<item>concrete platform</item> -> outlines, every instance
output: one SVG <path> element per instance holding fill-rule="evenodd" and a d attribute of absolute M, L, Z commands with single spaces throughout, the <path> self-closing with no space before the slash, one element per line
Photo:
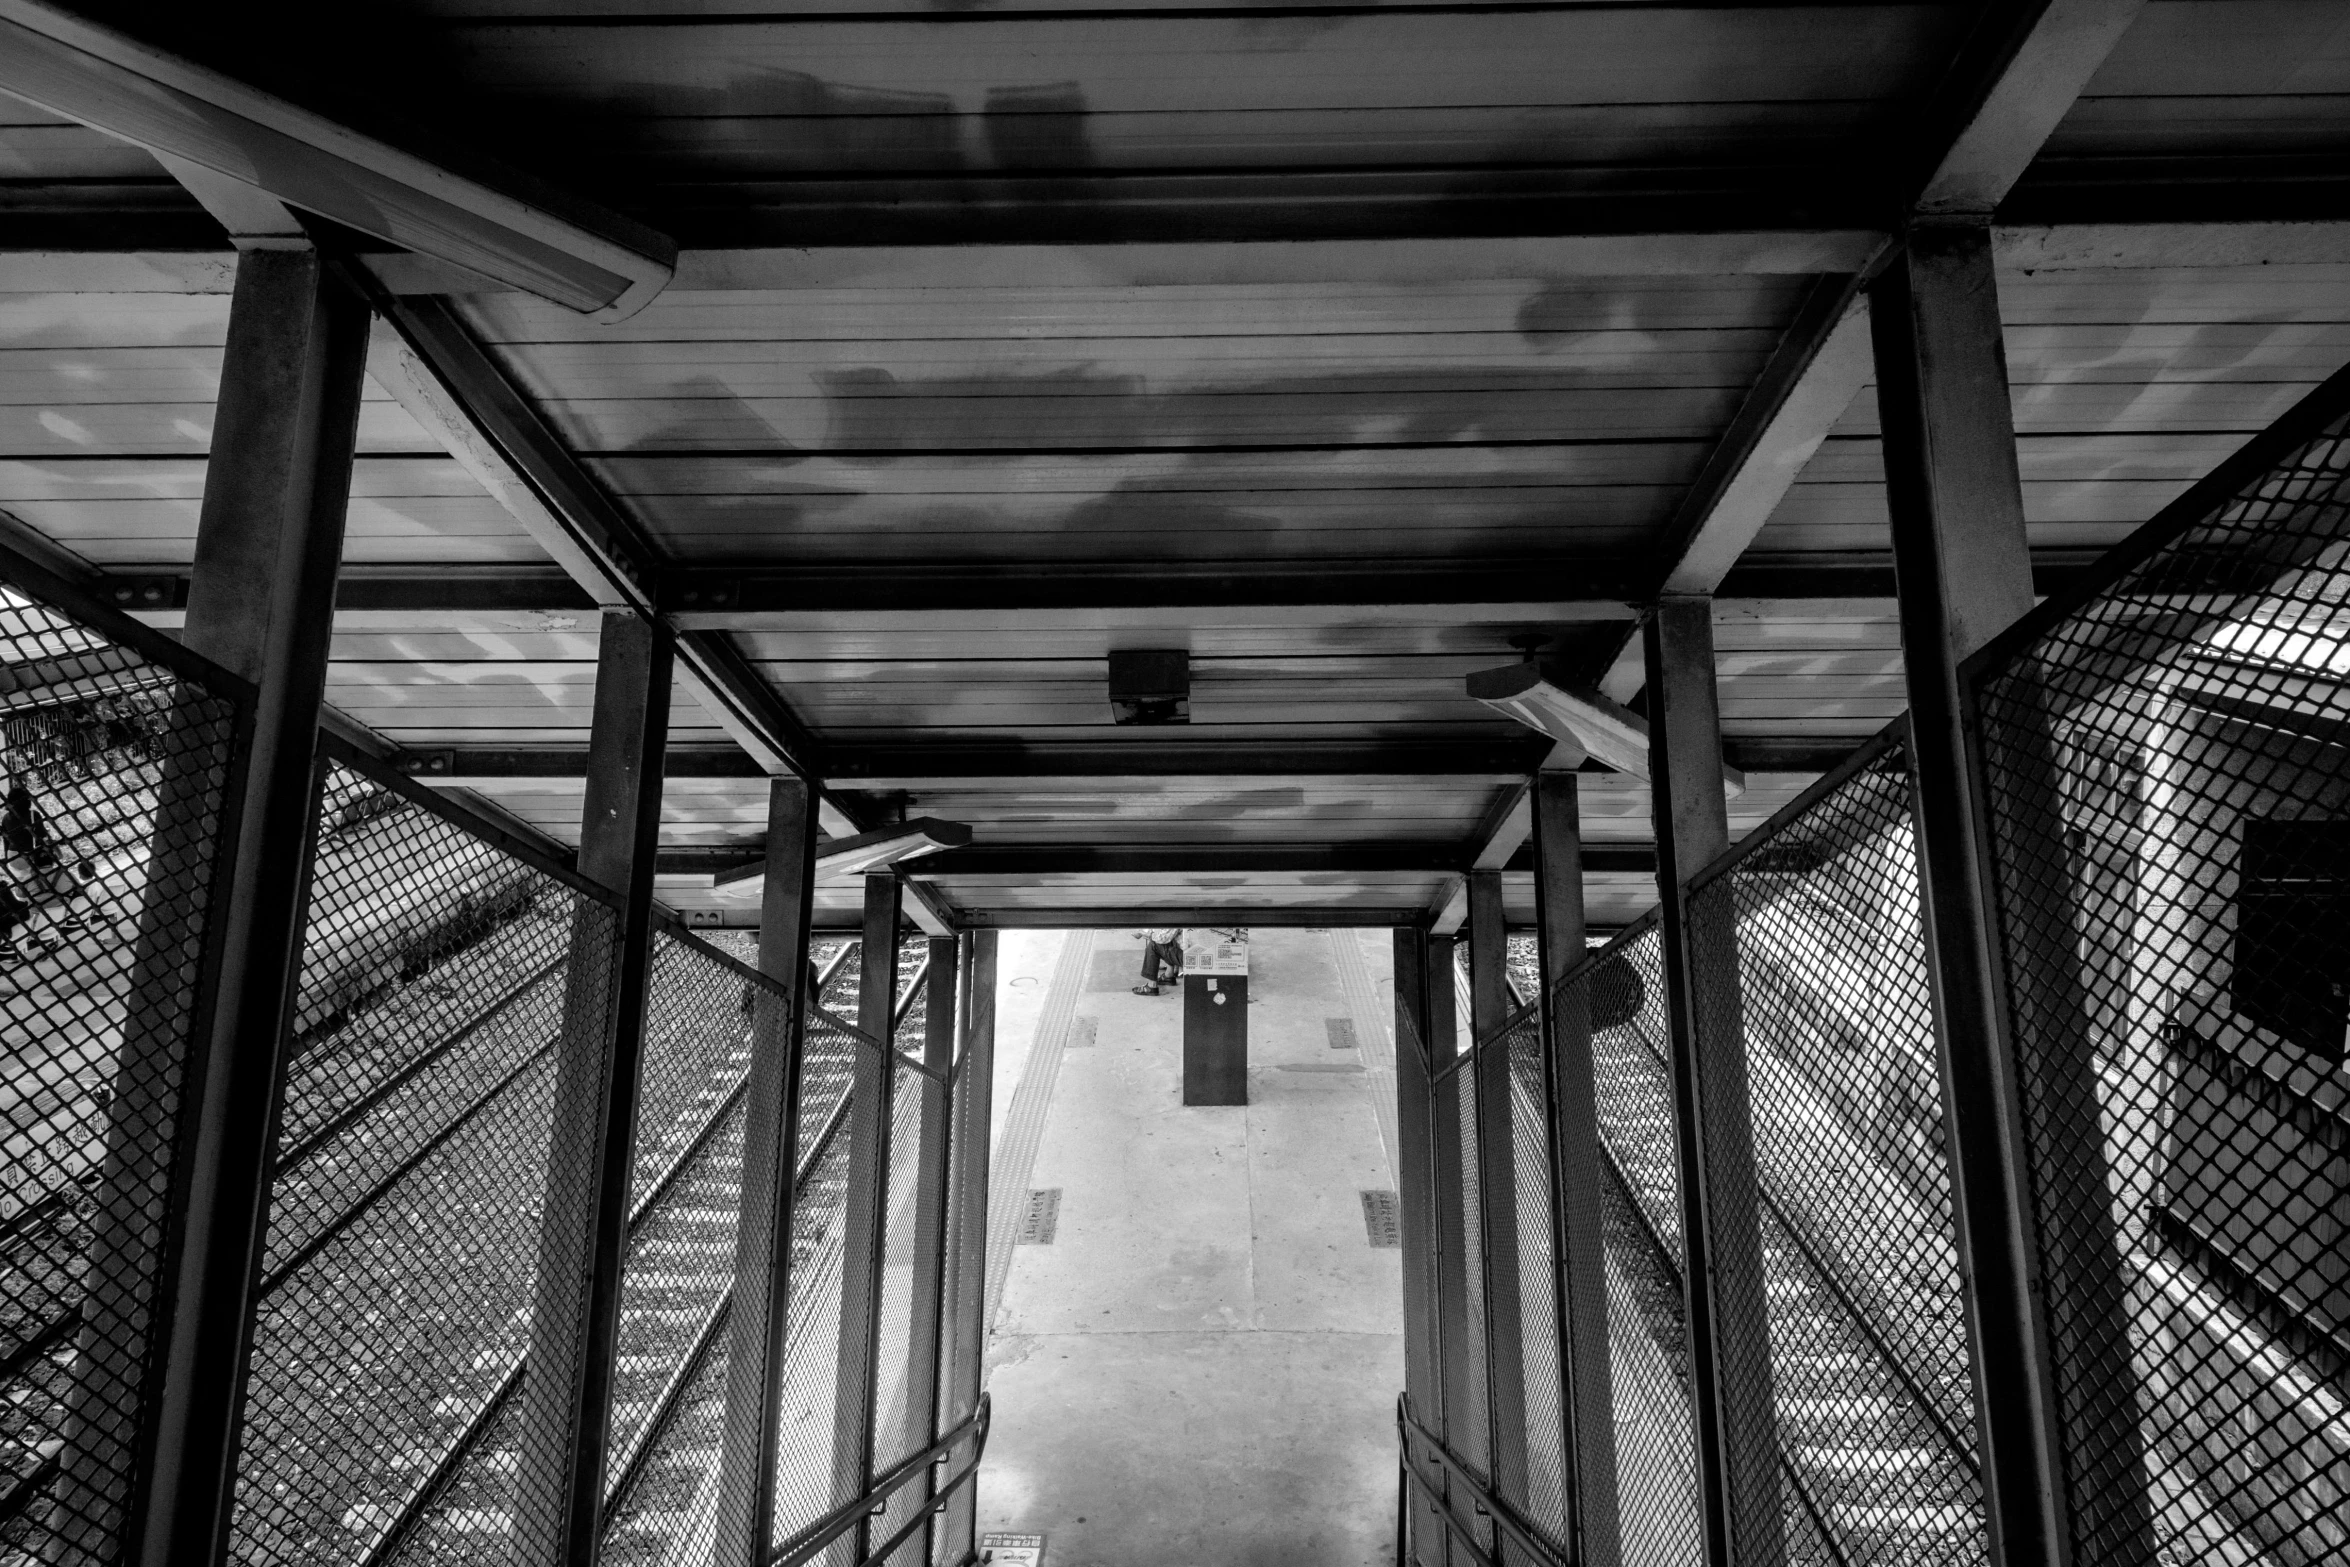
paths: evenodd
<path fill-rule="evenodd" d="M 1049 1567 L 1356 1567 L 1391 1562 L 1396 1467 L 1392 1409 L 1402 1378 L 1399 1252 L 1369 1244 L 1360 1192 L 1394 1187 L 1377 1105 L 1392 1089 L 1373 962 L 1385 951 L 1346 932 L 1259 931 L 1254 938 L 1249 1106 L 1187 1109 L 1180 1104 L 1181 997 L 1143 998 L 1106 986 L 1117 958 L 1136 968 L 1141 948 L 1126 932 L 1071 935 L 1091 951 L 1058 953 L 1034 1042 L 1006 1040 L 1025 1077 L 1058 1064 L 1030 1169 L 998 1167 L 993 1203 L 1018 1202 L 1030 1188 L 1062 1191 L 1054 1242 L 1015 1247 L 989 1351 L 996 1423 L 980 1485 L 981 1529 L 1046 1533 Z M 1067 1003 L 1068 1026 L 1055 1031 L 1056 1001 Z"/>

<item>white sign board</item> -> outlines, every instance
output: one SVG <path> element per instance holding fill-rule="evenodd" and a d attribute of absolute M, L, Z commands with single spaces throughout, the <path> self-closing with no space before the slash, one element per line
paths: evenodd
<path fill-rule="evenodd" d="M 1200 975 L 1244 977 L 1249 973 L 1247 943 L 1220 941 L 1207 931 L 1196 935 L 1188 931 L 1185 936 L 1183 969 L 1186 976 Z"/>
<path fill-rule="evenodd" d="M 979 1542 L 981 1563 L 994 1567 L 1042 1567 L 1046 1538 L 1044 1534 L 991 1533 L 981 1536 Z"/>

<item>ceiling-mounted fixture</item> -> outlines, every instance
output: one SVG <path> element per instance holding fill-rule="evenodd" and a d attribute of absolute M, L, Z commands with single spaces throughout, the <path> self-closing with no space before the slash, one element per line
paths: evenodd
<path fill-rule="evenodd" d="M 1647 780 L 1650 776 L 1648 725 L 1643 718 L 1592 688 L 1570 685 L 1542 662 L 1531 658 L 1519 664 L 1469 674 L 1465 693 L 1535 731 L 1576 748 L 1616 770 Z M 1725 794 L 1734 797 L 1746 788 L 1743 774 L 1725 764 L 1722 768 Z"/>
<path fill-rule="evenodd" d="M 884 870 L 895 864 L 944 849 L 964 847 L 972 841 L 972 829 L 966 825 L 925 817 L 851 836 L 819 841 L 814 869 L 817 880 L 835 882 Z M 713 879 L 713 892 L 734 893 L 759 891 L 766 867 L 762 858 L 719 873 Z"/>
<path fill-rule="evenodd" d="M 1119 725 L 1188 724 L 1190 683 L 1187 650 L 1112 650 L 1108 656 L 1108 691 L 1114 722 Z"/>

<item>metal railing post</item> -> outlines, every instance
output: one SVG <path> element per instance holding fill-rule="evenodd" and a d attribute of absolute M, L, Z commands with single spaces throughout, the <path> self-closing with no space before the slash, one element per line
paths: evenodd
<path fill-rule="evenodd" d="M 1684 888 L 1693 874 L 1728 848 L 1710 599 L 1685 599 L 1658 604 L 1645 629 L 1652 779 L 1665 984 L 1686 1265 L 1683 1269 L 1699 1494 L 1709 1563 L 1716 1567 L 1778 1567 L 1784 1544 L 1758 1193 L 1733 923 L 1725 902 L 1691 900 Z"/>
<path fill-rule="evenodd" d="M 160 1248 L 169 1279 L 143 1331 L 160 1365 L 148 1429 L 131 1437 L 136 1453 L 102 1452 L 125 1435 L 77 1429 L 64 1480 L 123 1543 L 123 1559 L 173 1567 L 220 1561 L 227 1547 L 256 1278 L 267 1217 L 274 1124 L 283 1084 L 285 1029 L 306 905 L 314 809 L 313 770 L 369 330 L 368 313 L 310 246 L 249 250 L 239 257 L 183 642 L 257 688 L 239 800 L 229 802 L 233 858 L 213 880 L 208 921 L 217 923 L 217 978 L 199 994 L 183 1072 L 135 1069 L 139 1051 L 175 1047 L 170 1031 L 126 1027 L 122 1081 L 179 1086 L 182 1148 L 170 1216 L 156 1233 L 93 1237 L 92 1276 L 112 1280 L 141 1276 L 123 1248 Z M 109 1171 L 128 1173 L 123 1142 L 170 1124 L 167 1108 L 118 1099 L 111 1108 Z M 180 942 L 142 940 L 136 992 L 182 985 Z M 116 1335 L 106 1314 L 130 1303 L 106 1288 L 91 1289 L 82 1340 L 94 1349 Z M 136 1375 L 117 1349 L 88 1356 L 82 1374 Z M 158 843 L 176 829 L 159 814 Z"/>
<path fill-rule="evenodd" d="M 599 1540 L 649 975 L 653 883 L 673 661 L 672 634 L 626 610 L 603 615 L 578 865 L 579 873 L 621 897 L 620 911 L 583 898 L 573 925 L 556 1067 L 548 1175 L 541 1220 L 528 1374 L 523 1388 L 515 1528 L 528 1561 L 593 1567 Z"/>
<path fill-rule="evenodd" d="M 1613 1395 L 1600 1190 L 1604 1175 L 1599 1140 L 1596 1079 L 1587 991 L 1580 987 L 1561 993 L 1557 981 L 1585 959 L 1587 944 L 1577 778 L 1572 772 L 1540 773 L 1534 787 L 1534 843 L 1547 1071 L 1560 1368 L 1574 1559 L 1585 1567 L 1618 1567 L 1621 1549 Z"/>
<path fill-rule="evenodd" d="M 2033 1186 L 2067 1210 L 2055 1227 L 2065 1255 L 2047 1261 L 2065 1273 L 2092 1320 L 2081 1322 L 2074 1374 L 2100 1386 L 2131 1384 L 2123 1277 L 2105 1176 L 2095 1065 L 2085 1044 L 2033 1098 L 2075 1119 L 2051 1141 L 2080 1166 L 2035 1183 L 2026 1163 L 2019 1062 L 2009 1033 L 2009 984 L 2036 989 L 2069 1014 L 2060 992 L 2078 986 L 2079 956 L 2063 900 L 2043 900 L 2008 939 L 2026 954 L 2025 972 L 2009 973 L 1999 930 L 1979 750 L 1960 687 L 1960 663 L 2032 607 L 2032 586 L 1989 230 L 1979 221 L 1918 225 L 1873 290 L 1872 319 L 1907 692 L 1911 706 L 1917 841 L 1931 983 L 1994 1560 L 2059 1567 L 2069 1559 L 2073 1509 L 2098 1515 L 2086 1534 L 2135 1539 L 2135 1559 L 2154 1559 L 2148 1498 L 2132 1485 L 2101 1487 L 2099 1496 L 2067 1497 L 2065 1452 L 2095 1452 L 2089 1465 L 2110 1475 L 2145 1473 L 2130 1400 L 2095 1402 L 2111 1414 L 2089 1430 L 2063 1430 L 2042 1275 L 2044 1237 L 2030 1204 Z M 2034 791 L 2049 865 L 2066 864 L 2054 756 Z"/>
<path fill-rule="evenodd" d="M 1427 1055 L 1434 1078 L 1430 1098 L 1437 1357 L 1442 1401 L 1421 1418 L 1482 1475 L 1489 1458 L 1478 1192 L 1467 1163 L 1473 1136 L 1474 1077 L 1455 1063 L 1460 1052 L 1456 964 L 1457 940 L 1447 934 L 1428 938 L 1424 1014 Z"/>
<path fill-rule="evenodd" d="M 854 1053 L 848 1132 L 847 1188 L 841 1239 L 842 1277 L 834 1391 L 833 1500 L 842 1504 L 865 1493 L 872 1471 L 876 1425 L 877 1372 L 895 1071 L 893 1033 L 901 888 L 894 874 L 873 874 L 865 878 L 858 1025 L 881 1049 L 859 1047 Z M 861 1559 L 869 1531 L 862 1523 L 847 1538 L 855 1560 Z"/>
<path fill-rule="evenodd" d="M 954 1191 L 944 1284 L 946 1425 L 958 1426 L 977 1410 L 984 1370 L 988 1203 L 999 937 L 993 929 L 964 933 L 967 960 L 963 965 L 962 1039 L 953 1092 L 950 1174 Z M 976 1513 L 967 1490 L 951 1502 L 943 1523 L 944 1547 L 936 1556 L 949 1564 L 961 1562 L 975 1550 Z"/>
<path fill-rule="evenodd" d="M 919 1097 L 913 1219 L 911 1296 L 903 1423 L 899 1451 L 908 1451 L 932 1444 L 938 1434 L 939 1378 L 946 1264 L 951 1098 L 946 1082 L 922 1077 L 913 1088 Z M 960 996 L 960 941 L 953 937 L 929 938 L 924 1023 L 924 1061 L 945 1078 L 953 1066 Z M 934 1474 L 920 1482 L 920 1503 L 927 1509 Z"/>
<path fill-rule="evenodd" d="M 1505 1042 L 1495 1041 L 1476 1056 L 1477 1161 L 1476 1169 L 1485 1315 L 1485 1372 L 1488 1395 L 1488 1447 L 1491 1489 L 1523 1507 L 1528 1483 L 1528 1401 L 1518 1202 L 1520 1182 L 1511 1053 Z M 1483 1044 L 1499 1028 L 1511 1010 L 1501 872 L 1479 869 L 1468 874 L 1472 1040 Z"/>
<path fill-rule="evenodd" d="M 1429 1033 L 1430 939 L 1420 928 L 1397 927 L 1392 938 L 1395 1016 L 1398 1184 L 1407 1401 L 1423 1420 L 1440 1420 L 1443 1406 L 1439 1289 L 1439 1236 Z M 1423 1549 L 1417 1540 L 1432 1513 L 1412 1504 L 1413 1488 L 1407 1486 L 1401 1514 L 1407 1522 L 1407 1538 L 1398 1540 L 1398 1562 L 1405 1567 L 1440 1567 L 1446 1558 L 1441 1527 L 1429 1536 L 1434 1550 Z"/>
<path fill-rule="evenodd" d="M 805 780 L 788 776 L 771 779 L 758 953 L 758 969 L 786 991 L 781 997 L 762 990 L 754 999 L 754 1049 L 746 1098 L 741 1209 L 730 1320 L 726 1407 L 721 1449 L 715 1567 L 764 1567 L 773 1531 L 778 1441 L 786 1362 L 798 1124 L 801 1112 L 804 1012 L 814 999 L 808 988 L 817 815 L 813 789 Z"/>

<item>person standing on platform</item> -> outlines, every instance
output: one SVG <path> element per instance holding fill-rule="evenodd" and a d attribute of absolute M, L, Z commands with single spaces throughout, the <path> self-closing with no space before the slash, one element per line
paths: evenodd
<path fill-rule="evenodd" d="M 13 961 L 42 946 L 33 939 L 36 928 L 54 922 L 69 937 L 86 933 L 86 923 L 72 904 L 83 888 L 79 867 L 63 859 L 48 821 L 22 777 L 10 779 L 0 800 L 0 962 Z M 16 936 L 21 925 L 26 931 L 21 947 Z"/>

